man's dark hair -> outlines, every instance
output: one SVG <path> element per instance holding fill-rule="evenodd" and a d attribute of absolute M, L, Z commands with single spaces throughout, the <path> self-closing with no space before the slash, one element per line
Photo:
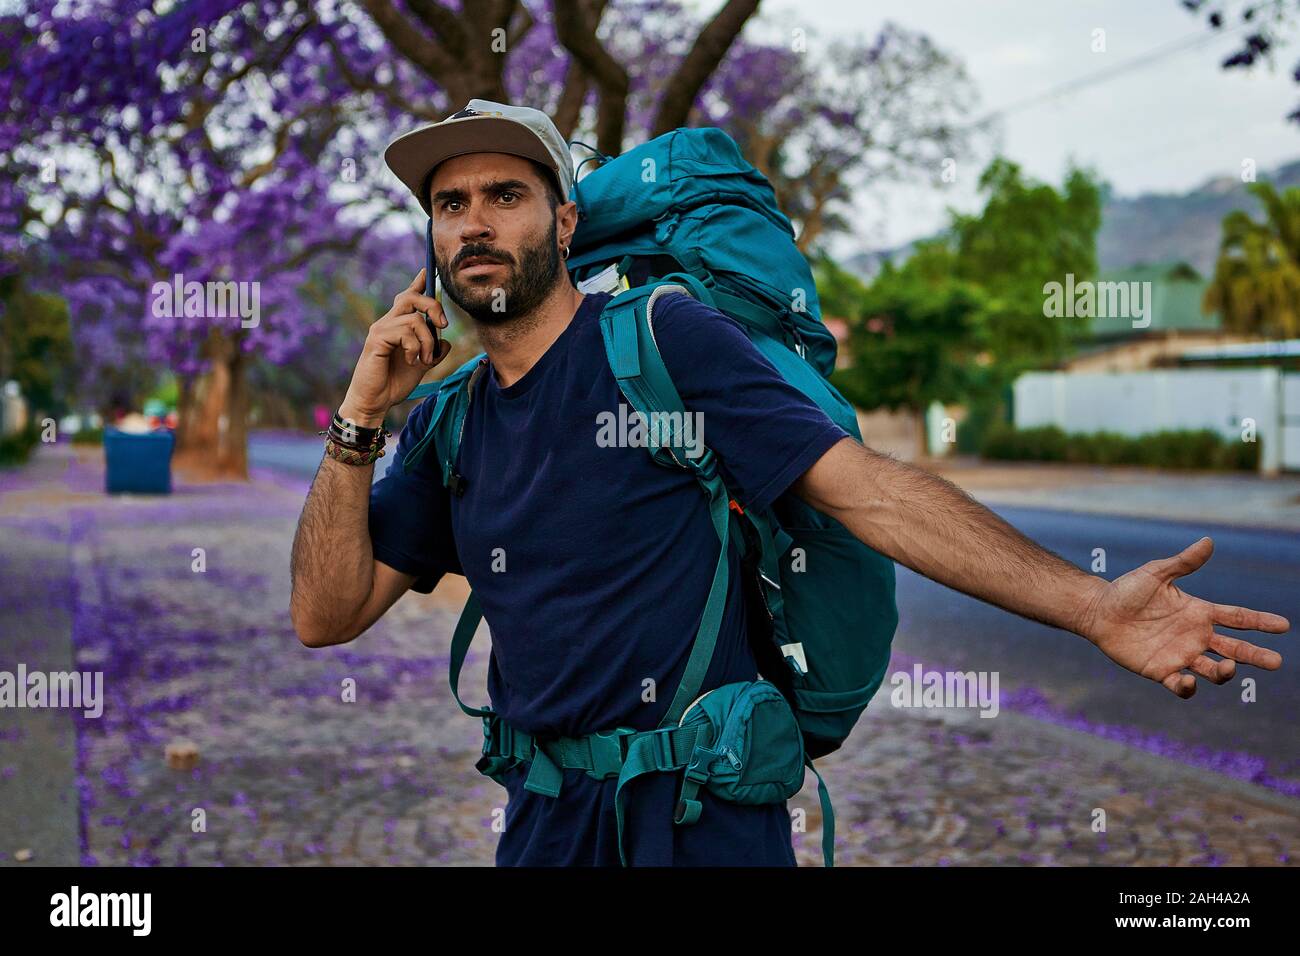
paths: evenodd
<path fill-rule="evenodd" d="M 529 160 L 538 175 L 545 184 L 550 208 L 553 214 L 560 203 L 567 202 L 567 198 L 561 196 L 559 186 L 554 172 L 540 162 L 533 160 Z"/>

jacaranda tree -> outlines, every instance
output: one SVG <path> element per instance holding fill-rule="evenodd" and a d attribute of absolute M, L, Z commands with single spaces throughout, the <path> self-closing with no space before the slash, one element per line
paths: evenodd
<path fill-rule="evenodd" d="M 856 172 L 883 173 L 930 164 L 959 139 L 948 111 L 963 98 L 933 99 L 961 76 L 922 38 L 890 27 L 874 40 L 820 47 L 804 28 L 754 19 L 759 0 L 727 0 L 702 20 L 674 0 L 404 0 L 301 0 L 272 4 L 218 0 L 34 0 L 0 22 L 0 266 L 25 273 L 32 289 L 56 292 L 68 301 L 83 383 L 107 381 L 104 371 L 146 361 L 175 373 L 180 383 L 179 457 L 234 475 L 245 475 L 249 365 L 311 360 L 307 342 L 326 331 L 322 311 L 303 290 L 310 275 L 341 276 L 366 289 L 398 259 L 412 261 L 413 205 L 382 166 L 382 149 L 399 130 L 444 117 L 474 96 L 524 103 L 550 111 L 562 132 L 606 154 L 678 125 L 716 124 L 728 129 L 775 184 L 805 243 L 841 228 Z M 766 40 L 740 37 L 750 20 Z"/>

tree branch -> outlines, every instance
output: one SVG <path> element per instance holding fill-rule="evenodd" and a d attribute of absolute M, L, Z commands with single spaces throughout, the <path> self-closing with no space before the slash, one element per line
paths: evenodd
<path fill-rule="evenodd" d="M 351 69 L 332 34 L 326 34 L 325 41 L 331 50 L 333 60 L 343 78 L 354 91 L 362 93 L 373 93 L 394 107 L 414 116 L 434 122 L 443 118 L 438 111 L 411 103 L 403 94 L 396 83 L 381 83 L 376 80 L 363 77 Z"/>
<path fill-rule="evenodd" d="M 667 84 L 651 133 L 653 138 L 686 124 L 691 109 L 700 91 L 716 69 L 747 21 L 758 8 L 760 0 L 729 0 L 709 24 L 701 30 L 694 44 Z"/>
<path fill-rule="evenodd" d="M 626 115 L 626 100 L 629 87 L 628 73 L 602 45 L 596 35 L 600 12 L 584 5 L 577 0 L 553 0 L 556 37 L 599 88 L 599 102 L 597 124 L 597 145 L 601 152 L 617 156 L 621 151 Z"/>
<path fill-rule="evenodd" d="M 553 120 L 562 137 L 567 140 L 572 136 L 580 119 L 581 110 L 591 83 L 580 65 L 575 61 L 570 63 L 567 70 L 563 90 Z"/>
<path fill-rule="evenodd" d="M 400 54 L 445 88 L 449 87 L 443 80 L 446 68 L 450 59 L 440 44 L 420 32 L 407 18 L 397 11 L 389 0 L 362 0 L 367 11 L 386 38 Z"/>
<path fill-rule="evenodd" d="M 535 25 L 535 20 L 527 7 L 520 5 L 519 10 L 520 16 L 514 25 L 510 27 L 507 37 L 508 49 L 513 50 L 519 45 Z"/>

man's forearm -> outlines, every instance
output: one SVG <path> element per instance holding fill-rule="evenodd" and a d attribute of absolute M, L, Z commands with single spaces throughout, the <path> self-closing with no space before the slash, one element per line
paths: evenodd
<path fill-rule="evenodd" d="M 925 576 L 1017 614 L 1080 633 L 1090 605 L 1106 584 L 1030 540 L 949 481 L 875 452 L 848 438 L 832 448 L 801 479 L 794 489 L 812 506 L 842 522 L 860 541 Z"/>
<path fill-rule="evenodd" d="M 300 635 L 330 635 L 346 627 L 371 594 L 374 565 L 368 525 L 368 505 L 374 465 L 348 465 L 325 455 L 307 497 L 293 543 L 291 565 L 292 585 L 291 614 Z"/>

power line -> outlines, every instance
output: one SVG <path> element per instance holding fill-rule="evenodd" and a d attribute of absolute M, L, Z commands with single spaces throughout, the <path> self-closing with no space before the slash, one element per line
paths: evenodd
<path fill-rule="evenodd" d="M 1138 68 L 1150 65 L 1175 54 L 1198 47 L 1215 40 L 1237 33 L 1254 24 L 1244 20 L 1240 24 L 1227 30 L 1208 32 L 1202 31 L 1159 46 L 1111 68 L 1068 81 L 1042 93 L 1027 97 L 988 114 L 970 126 L 983 125 L 993 119 L 1026 109 L 1068 93 L 1074 92 L 1109 80 Z"/>

